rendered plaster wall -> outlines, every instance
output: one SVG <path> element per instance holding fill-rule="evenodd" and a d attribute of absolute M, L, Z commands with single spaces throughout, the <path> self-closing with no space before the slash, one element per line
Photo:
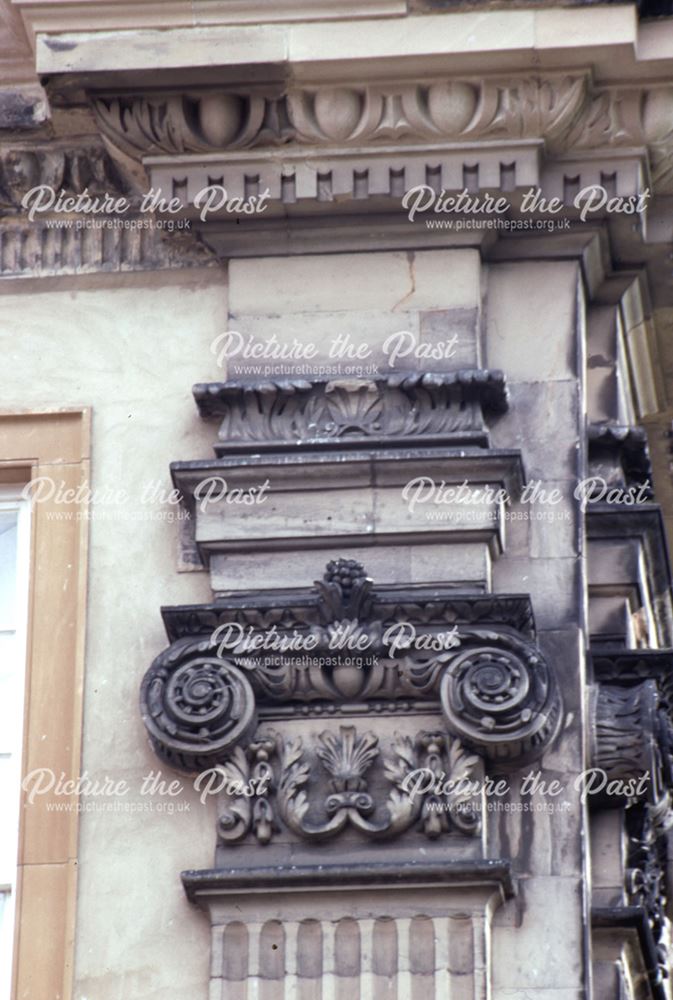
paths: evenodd
<path fill-rule="evenodd" d="M 93 503 L 91 525 L 82 771 L 93 780 L 127 781 L 130 791 L 123 799 L 88 797 L 93 810 L 112 802 L 144 811 L 88 811 L 81 816 L 75 998 L 85 1000 L 164 1000 L 168 997 L 206 997 L 210 940 L 206 921 L 187 904 L 178 877 L 183 867 L 210 865 L 213 853 L 213 823 L 191 790 L 175 800 L 190 807 L 190 812 L 161 813 L 159 798 L 143 800 L 138 793 L 143 776 L 160 767 L 149 746 L 137 706 L 140 681 L 152 658 L 167 644 L 159 612 L 161 604 L 205 601 L 210 593 L 206 574 L 177 574 L 176 524 L 162 518 L 175 510 L 166 503 L 141 502 L 143 489 L 153 482 L 170 491 L 169 461 L 209 456 L 211 435 L 199 420 L 190 392 L 193 382 L 217 376 L 209 346 L 226 322 L 226 282 L 222 271 L 182 276 L 165 274 L 4 285 L 0 290 L 0 349 L 3 359 L 3 408 L 55 408 L 86 404 L 93 406 L 92 488 L 101 495 L 123 489 L 130 495 L 127 503 Z"/>

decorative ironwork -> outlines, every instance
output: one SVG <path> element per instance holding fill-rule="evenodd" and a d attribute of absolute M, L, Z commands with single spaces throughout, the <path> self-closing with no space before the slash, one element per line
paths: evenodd
<path fill-rule="evenodd" d="M 658 961 L 657 970 L 659 982 L 669 977 L 667 916 L 668 884 L 667 837 L 661 823 L 662 815 L 647 805 L 640 805 L 626 810 L 626 825 L 628 840 L 627 892 L 630 904 L 643 907 L 653 936 Z"/>

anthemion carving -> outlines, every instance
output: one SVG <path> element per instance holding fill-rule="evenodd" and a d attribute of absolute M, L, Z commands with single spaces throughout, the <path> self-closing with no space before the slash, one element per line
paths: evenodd
<path fill-rule="evenodd" d="M 247 383 L 236 382 L 200 384 L 194 387 L 194 396 L 202 416 L 222 419 L 215 451 L 217 455 L 253 443 L 259 448 L 291 443 L 297 445 L 320 442 L 324 446 L 379 439 L 410 442 L 419 437 L 428 441 L 453 436 L 483 444 L 485 432 L 483 411 L 501 415 L 507 408 L 507 392 L 503 373 L 498 371 L 468 370 L 455 372 L 424 374 L 392 374 L 369 379 L 285 379 Z"/>
<path fill-rule="evenodd" d="M 479 759 L 465 751 L 457 740 L 447 739 L 443 733 L 420 733 L 416 739 L 396 734 L 388 753 L 381 752 L 378 738 L 371 732 L 358 733 L 356 727 L 342 725 L 337 732 L 326 730 L 319 735 L 315 746 L 307 749 L 300 738 L 283 741 L 278 735 L 265 741 L 267 746 L 275 745 L 278 772 L 270 776 L 269 788 L 275 790 L 276 815 L 283 825 L 302 839 L 320 841 L 332 838 L 349 826 L 373 839 L 385 839 L 399 835 L 416 826 L 431 840 L 451 830 L 470 835 L 478 833 L 480 826 L 478 799 L 482 771 Z M 220 837 L 224 840 L 237 840 L 253 826 L 258 840 L 263 842 L 270 837 L 272 808 L 267 799 L 264 806 L 266 822 L 261 824 L 253 815 L 246 829 L 228 819 L 240 809 L 240 796 L 234 796 L 234 802 L 219 819 Z M 372 792 L 368 783 L 368 772 L 376 765 L 380 767 L 389 789 L 384 798 Z"/>
<path fill-rule="evenodd" d="M 466 752 L 457 740 L 447 739 L 446 734 L 421 732 L 415 740 L 397 733 L 388 752 L 381 751 L 378 738 L 370 732 L 359 733 L 354 725 L 340 726 L 337 732 L 326 730 L 319 734 L 314 746 L 307 748 L 299 737 L 286 740 L 272 730 L 261 732 L 245 750 L 238 746 L 227 761 L 220 766 L 223 805 L 218 816 L 218 836 L 223 843 L 236 843 L 251 834 L 263 845 L 284 827 L 308 842 L 331 839 L 350 826 L 372 839 L 389 839 L 416 826 L 431 840 L 450 830 L 473 836 L 480 831 L 479 794 L 483 772 L 479 758 Z M 371 768 L 381 771 L 389 790 L 383 797 L 370 790 L 367 777 Z M 254 797 L 237 792 L 239 788 L 254 789 Z"/>

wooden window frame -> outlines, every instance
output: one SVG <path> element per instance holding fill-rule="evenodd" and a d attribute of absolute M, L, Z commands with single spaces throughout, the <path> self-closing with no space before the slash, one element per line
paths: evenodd
<path fill-rule="evenodd" d="M 48 768 L 75 781 L 80 777 L 88 547 L 87 503 L 63 505 L 50 500 L 32 504 L 24 723 L 21 772 L 22 777 L 37 768 Z M 13 997 L 17 1000 L 71 1000 L 73 988 L 79 818 L 76 796 L 39 795 L 31 805 L 22 791 L 21 799 L 14 940 Z M 26 483 L 39 476 L 48 476 L 72 489 L 89 482 L 91 410 L 86 408 L 0 413 L 0 483 Z M 69 803 L 68 808 L 50 811 L 49 802 Z M 72 516 L 54 517 L 55 512 L 71 512 Z"/>

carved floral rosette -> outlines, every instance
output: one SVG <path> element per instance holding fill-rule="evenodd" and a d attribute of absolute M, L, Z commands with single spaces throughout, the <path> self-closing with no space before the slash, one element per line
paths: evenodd
<path fill-rule="evenodd" d="M 477 750 L 490 760 L 502 764 L 520 764 L 539 757 L 556 736 L 562 720 L 562 701 L 554 675 L 538 650 L 510 637 L 504 637 L 498 645 L 476 646 L 461 651 L 449 662 L 442 678 L 440 692 L 442 707 L 449 730 L 462 740 L 465 745 Z"/>
<path fill-rule="evenodd" d="M 176 642 L 158 656 L 145 676 L 141 688 L 141 714 L 155 752 L 168 763 L 181 770 L 198 771 L 211 767 L 222 761 L 238 743 L 249 741 L 256 728 L 256 711 L 254 694 L 245 673 L 232 662 L 221 659 L 210 641 L 186 639 Z"/>

